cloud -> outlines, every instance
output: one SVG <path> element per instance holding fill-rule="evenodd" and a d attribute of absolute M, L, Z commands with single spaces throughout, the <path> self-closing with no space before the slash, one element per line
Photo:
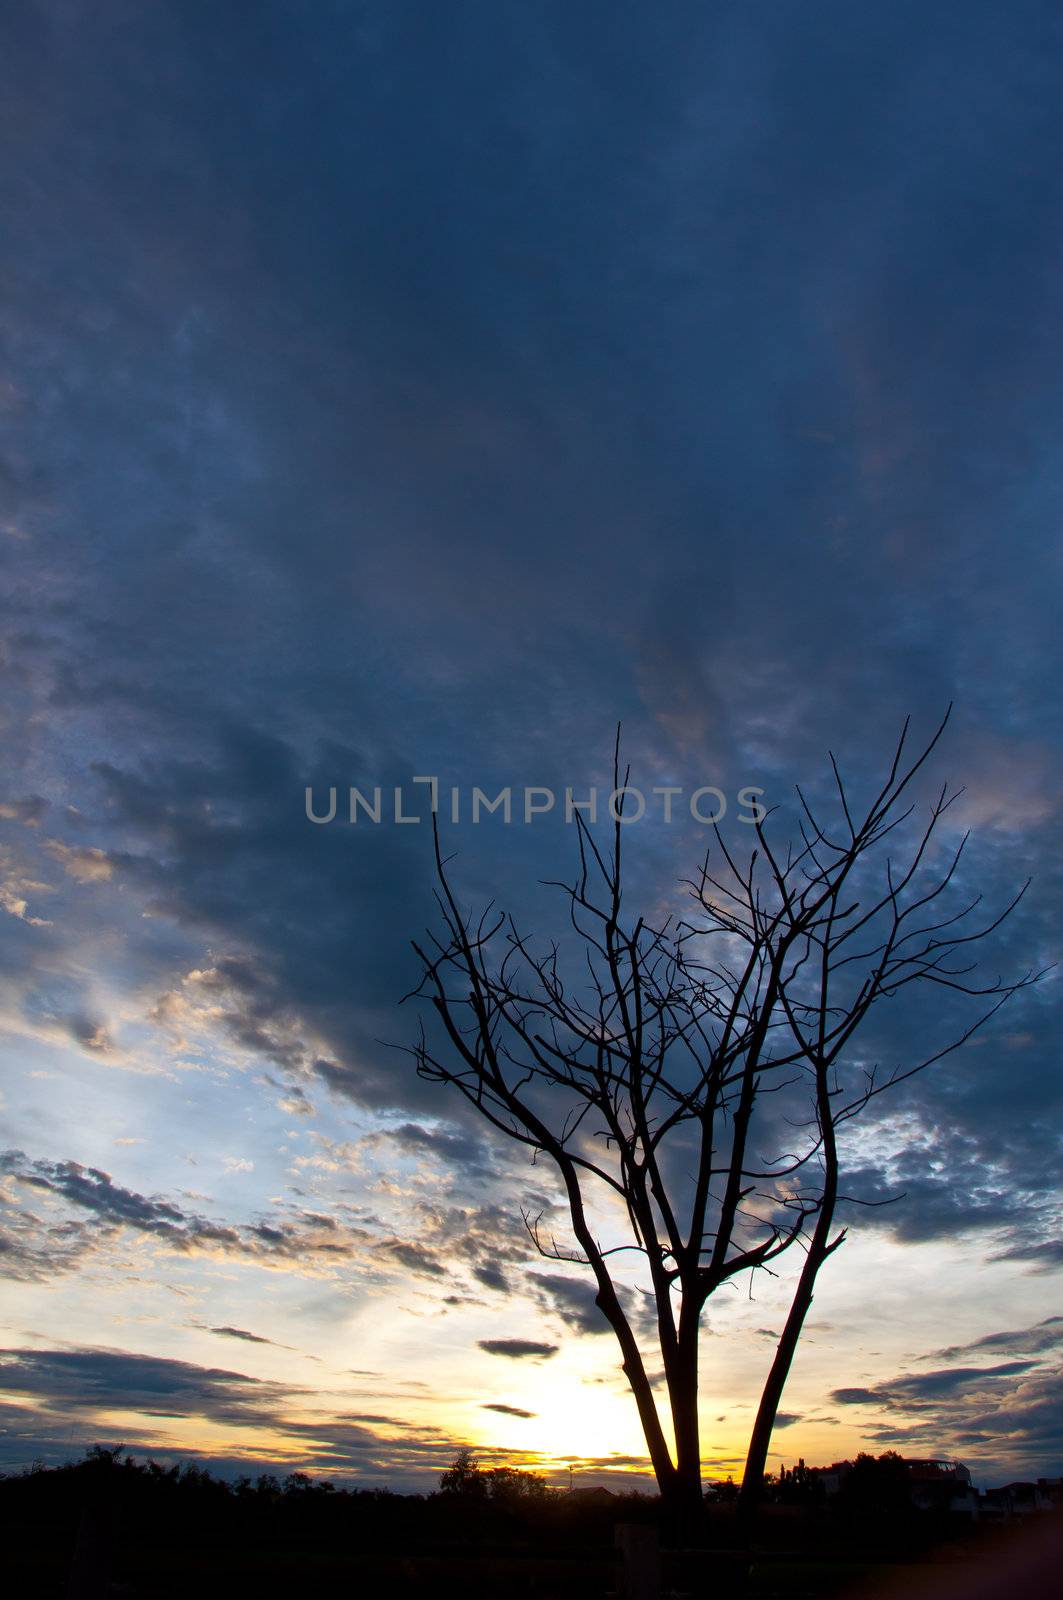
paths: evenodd
<path fill-rule="evenodd" d="M 473 1276 L 486 1287 L 501 1292 L 508 1292 L 509 1283 L 503 1270 L 498 1264 L 491 1262 L 476 1265 L 473 1269 Z"/>
<path fill-rule="evenodd" d="M 447 1266 L 429 1250 L 417 1243 L 391 1239 L 382 1245 L 396 1260 L 411 1271 L 421 1275 L 439 1278 L 447 1275 Z"/>
<path fill-rule="evenodd" d="M 21 1151 L 10 1150 L 0 1155 L 0 1169 L 24 1191 L 75 1213 L 58 1228 L 28 1208 L 9 1210 L 0 1250 L 0 1269 L 10 1276 L 34 1278 L 72 1271 L 124 1229 L 139 1233 L 176 1252 L 239 1259 L 311 1274 L 337 1272 L 344 1263 L 359 1262 L 367 1281 L 380 1283 L 408 1273 L 441 1283 L 454 1277 L 456 1265 L 470 1266 L 478 1282 L 498 1283 L 491 1258 L 522 1260 L 525 1245 L 520 1220 L 503 1207 L 444 1207 L 417 1201 L 412 1220 L 422 1229 L 420 1239 L 390 1235 L 378 1218 L 362 1209 L 340 1204 L 338 1216 L 303 1203 L 291 1204 L 268 1216 L 236 1221 L 216 1220 L 169 1196 L 143 1194 L 116 1182 L 108 1172 L 73 1161 L 32 1160 Z M 241 1159 L 233 1170 L 247 1170 Z"/>
<path fill-rule="evenodd" d="M 951 1367 L 918 1374 L 908 1374 L 866 1389 L 835 1389 L 830 1397 L 840 1404 L 877 1403 L 887 1406 L 903 1406 L 915 1402 L 938 1400 L 952 1395 L 959 1390 L 975 1388 L 981 1391 L 1002 1386 L 993 1382 L 1030 1371 L 1036 1362 L 1018 1360 L 989 1367 Z"/>
<path fill-rule="evenodd" d="M 71 846 L 57 839 L 46 841 L 45 848 L 63 867 L 65 872 L 79 883 L 106 882 L 112 878 L 115 866 L 103 850 L 95 847 Z"/>
<path fill-rule="evenodd" d="M 489 1354 L 514 1359 L 547 1359 L 558 1353 L 558 1345 L 517 1338 L 493 1338 L 478 1341 L 478 1347 Z"/>
<path fill-rule="evenodd" d="M 11 1173 L 24 1185 L 60 1196 L 71 1204 L 92 1212 L 109 1222 L 126 1224 L 139 1229 L 171 1235 L 188 1220 L 177 1206 L 159 1198 L 148 1198 L 114 1183 L 109 1173 L 71 1161 L 29 1163 L 21 1151 L 6 1151 L 0 1158 L 3 1170 Z"/>
<path fill-rule="evenodd" d="M 3 801 L 0 805 L 0 819 L 18 821 L 24 826 L 32 828 L 38 827 L 48 807 L 48 801 L 39 794 L 24 799 Z"/>
<path fill-rule="evenodd" d="M 375 1140 L 386 1141 L 421 1157 L 433 1153 L 445 1167 L 457 1168 L 470 1175 L 492 1171 L 488 1150 L 482 1139 L 470 1132 L 442 1127 L 428 1128 L 416 1123 L 408 1122 L 370 1137 Z"/>
<path fill-rule="evenodd" d="M 597 1334 L 611 1332 L 609 1325 L 597 1304 L 597 1290 L 594 1283 L 558 1274 L 530 1273 L 527 1278 L 543 1304 L 558 1314 L 568 1326 L 581 1333 Z"/>
<path fill-rule="evenodd" d="M 835 1405 L 864 1411 L 860 1427 L 865 1437 L 879 1444 L 922 1455 L 956 1454 L 990 1477 L 1054 1473 L 1063 1461 L 1063 1402 L 1060 1398 L 1063 1368 L 1044 1359 L 1056 1355 L 1060 1341 L 1055 1317 L 1030 1329 L 990 1335 L 925 1359 L 1027 1350 L 1028 1357 L 980 1366 L 965 1364 L 938 1367 L 926 1372 L 907 1372 L 871 1385 L 838 1387 L 830 1395 Z"/>
<path fill-rule="evenodd" d="M 997 1260 L 1011 1260 L 1030 1263 L 1035 1269 L 1048 1272 L 1056 1270 L 1063 1265 L 1063 1241 L 1057 1238 L 1024 1243 L 1015 1243 L 1000 1251 L 993 1258 Z"/>
<path fill-rule="evenodd" d="M 940 1125 L 912 1110 L 879 1129 L 872 1120 L 864 1131 L 865 1143 L 892 1144 L 879 1164 L 852 1164 L 843 1171 L 843 1192 L 853 1203 L 840 1206 L 850 1226 L 887 1231 L 901 1242 L 915 1244 L 976 1234 L 989 1240 L 992 1259 L 1025 1261 L 1048 1271 L 1059 1260 L 1058 1233 L 1063 1201 L 1048 1173 L 1056 1157 L 1046 1149 L 1031 1163 L 1026 1139 L 1030 1131 L 1016 1126 L 993 1146 L 986 1131 L 979 1135 Z M 908 1135 L 900 1140 L 889 1132 L 899 1127 Z"/>
<path fill-rule="evenodd" d="M 228 1326 L 209 1327 L 207 1331 L 219 1336 L 259 1344 L 272 1345 L 274 1341 L 246 1330 Z"/>
<path fill-rule="evenodd" d="M 559 1317 L 574 1332 L 585 1335 L 610 1334 L 611 1328 L 597 1303 L 597 1290 L 593 1280 L 558 1274 L 529 1272 L 524 1279 L 526 1286 L 539 1303 Z M 649 1291 L 633 1289 L 618 1281 L 615 1286 L 618 1299 L 636 1333 L 651 1339 L 655 1336 L 657 1327 L 655 1303 Z"/>
<path fill-rule="evenodd" d="M 102 1348 L 8 1349 L 0 1352 L 0 1385 L 9 1394 L 32 1397 L 75 1414 L 118 1409 L 139 1412 L 155 1417 L 199 1417 L 236 1426 L 274 1421 L 278 1405 L 292 1395 L 289 1389 L 225 1369 L 204 1368 L 185 1361 Z"/>
<path fill-rule="evenodd" d="M 29 1160 L 21 1151 L 9 1150 L 0 1155 L 0 1169 L 25 1189 L 89 1214 L 89 1224 L 51 1228 L 27 1209 L 11 1214 L 0 1262 L 7 1275 L 33 1277 L 71 1270 L 119 1229 L 129 1229 L 148 1236 L 167 1248 L 183 1253 L 238 1257 L 267 1264 L 291 1263 L 308 1272 L 351 1257 L 371 1243 L 366 1231 L 349 1226 L 341 1230 L 332 1218 L 305 1213 L 268 1222 L 218 1223 L 160 1196 L 146 1196 L 115 1183 L 109 1173 L 71 1161 Z"/>
<path fill-rule="evenodd" d="M 441 1199 L 418 1200 L 414 1209 L 418 1236 L 415 1250 L 429 1272 L 429 1259 L 453 1275 L 461 1266 L 468 1270 L 474 1283 L 501 1292 L 511 1292 L 525 1282 L 524 1270 L 532 1247 L 522 1221 L 519 1201 L 500 1199 L 478 1205 L 448 1204 Z M 537 1179 L 536 1210 L 550 1206 L 551 1201 L 541 1191 Z M 459 1169 L 451 1188 L 458 1194 L 466 1193 Z"/>
<path fill-rule="evenodd" d="M 114 1045 L 106 1024 L 98 1018 L 83 1014 L 75 1014 L 62 1019 L 62 1024 L 73 1039 L 86 1050 L 101 1055 L 113 1054 Z"/>
<path fill-rule="evenodd" d="M 314 1105 L 304 1088 L 296 1084 L 285 1084 L 277 1082 L 267 1074 L 266 1081 L 274 1088 L 280 1090 L 280 1096 L 277 1102 L 279 1108 L 291 1116 L 304 1117 L 314 1117 L 317 1113 Z"/>
<path fill-rule="evenodd" d="M 504 1415 L 522 1419 L 528 1419 L 534 1417 L 536 1413 L 514 1406 L 502 1403 L 485 1403 L 481 1408 Z"/>
<path fill-rule="evenodd" d="M 982 1352 L 997 1352 L 1027 1355 L 1054 1350 L 1063 1345 L 1063 1316 L 1051 1316 L 1030 1327 L 996 1332 L 982 1336 L 966 1344 L 947 1347 L 934 1352 L 928 1359 L 954 1360 L 958 1357 L 978 1354 Z"/>
<path fill-rule="evenodd" d="M 203 1457 L 182 1434 L 179 1446 L 171 1443 L 167 1425 L 179 1420 L 208 1425 L 223 1438 L 206 1460 L 227 1462 L 237 1472 L 252 1463 L 301 1465 L 371 1477 L 391 1474 L 420 1488 L 451 1457 L 456 1446 L 439 1428 L 393 1415 L 352 1413 L 334 1406 L 327 1414 L 315 1409 L 316 1395 L 306 1389 L 168 1357 L 97 1347 L 0 1350 L 0 1391 L 8 1397 L 3 1458 L 15 1466 L 39 1456 L 52 1461 L 67 1459 L 88 1441 L 114 1435 L 111 1413 L 123 1413 L 122 1438 L 159 1459 Z"/>

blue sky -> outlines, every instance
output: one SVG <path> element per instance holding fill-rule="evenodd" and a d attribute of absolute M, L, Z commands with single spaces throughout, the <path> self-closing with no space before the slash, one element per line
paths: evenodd
<path fill-rule="evenodd" d="M 252 14 L 204 5 L 22 5 L 3 20 L 1 495 L 4 781 L 1 827 L 6 1459 L 16 1464 L 100 1438 L 225 1461 L 282 1460 L 375 1482 L 424 1483 L 461 1441 L 550 1468 L 574 1457 L 599 1477 L 640 1465 L 643 1450 L 608 1338 L 588 1333 L 583 1286 L 528 1255 L 520 1202 L 557 1203 L 548 1175 L 499 1145 L 383 1042 L 409 1040 L 410 940 L 432 915 L 430 841 L 424 827 L 312 827 L 302 812 L 306 784 L 397 785 L 426 772 L 461 786 L 604 784 L 616 725 L 647 783 L 761 785 L 772 801 L 822 778 L 828 746 L 867 784 L 908 713 L 923 732 L 956 702 L 938 771 L 967 786 L 954 818 L 973 829 L 968 876 L 997 904 L 1029 875 L 1034 887 L 995 945 L 1002 968 L 1041 967 L 1059 956 L 1061 209 L 1060 17 L 1050 4 L 708 7 L 264 4 Z M 958 1453 L 985 1476 L 1061 1469 L 1058 988 L 1052 977 L 1011 1005 L 989 1032 L 863 1123 L 847 1157 L 870 1193 L 906 1192 L 899 1204 L 862 1215 L 825 1275 L 773 1448 L 823 1461 L 864 1446 Z M 786 1285 L 766 1283 L 712 1312 L 704 1353 L 708 1460 L 723 1472 L 737 1463 Z M 572 833 L 557 819 L 455 830 L 462 886 L 472 902 L 497 894 L 539 928 L 553 914 L 534 885 L 571 864 Z M 695 862 L 699 829 L 648 822 L 631 831 L 635 886 L 655 906 Z M 901 1052 L 915 1024 L 894 1019 L 875 1043 Z M 555 1352 L 495 1355 L 481 1343 L 515 1338 Z"/>

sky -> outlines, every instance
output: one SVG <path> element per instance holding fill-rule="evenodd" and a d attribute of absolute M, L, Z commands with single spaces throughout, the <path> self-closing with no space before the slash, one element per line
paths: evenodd
<path fill-rule="evenodd" d="M 617 723 L 636 781 L 737 794 L 747 784 L 785 808 L 798 781 L 817 794 L 833 749 L 857 791 L 873 783 L 906 715 L 921 738 L 955 705 L 934 773 L 965 787 L 948 827 L 973 830 L 963 879 L 998 907 L 1029 877 L 1032 889 L 993 941 L 991 978 L 1059 960 L 1061 746 L 1059 617 L 1063 318 L 1063 20 L 1054 4 L 587 5 L 169 4 L 27 3 L 6 9 L 2 27 L 0 482 L 3 780 L 0 798 L 2 1082 L 0 1466 L 63 1460 L 95 1440 L 231 1471 L 301 1468 L 351 1482 L 425 1489 L 461 1444 L 564 1481 L 648 1483 L 638 1420 L 584 1274 L 533 1254 L 520 1207 L 561 1219 L 556 1181 L 412 1068 L 411 943 L 435 918 L 430 829 L 393 820 L 392 791 L 432 774 L 443 789 L 608 786 Z M 886 1450 L 963 1459 L 982 1483 L 1063 1470 L 1059 982 L 1051 972 L 965 1048 L 867 1111 L 843 1151 L 854 1186 L 897 1203 L 853 1212 L 846 1243 L 824 1270 L 768 1463 Z M 737 1473 L 791 1282 L 788 1270 L 717 1296 L 707 1309 L 701 1368 L 706 1474 Z M 532 820 L 443 823 L 467 903 L 495 900 L 548 936 L 559 909 L 539 883 L 571 872 L 576 843 L 558 808 Z M 657 909 L 697 863 L 707 833 L 683 810 L 670 826 L 655 811 L 628 832 L 632 892 Z M 381 823 L 308 822 L 306 787 L 384 791 Z M 891 1014 L 874 1038 L 888 1063 L 912 1046 L 912 1019 Z M 949 996 L 918 1027 L 960 1016 Z"/>

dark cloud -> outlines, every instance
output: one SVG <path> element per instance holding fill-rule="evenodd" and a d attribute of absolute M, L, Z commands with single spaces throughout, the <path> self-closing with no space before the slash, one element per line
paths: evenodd
<path fill-rule="evenodd" d="M 994 1259 L 1026 1262 L 1036 1269 L 1048 1272 L 1058 1270 L 1063 1264 L 1063 1240 L 1056 1238 L 1033 1242 L 1012 1244 L 997 1253 Z"/>
<path fill-rule="evenodd" d="M 447 1263 L 449 1271 L 465 1265 L 475 1283 L 500 1292 L 508 1292 L 523 1284 L 531 1243 L 522 1221 L 520 1204 L 500 1198 L 481 1205 L 447 1204 L 436 1201 L 422 1201 L 417 1208 L 421 1226 L 419 1247 L 431 1253 L 436 1260 Z M 450 1182 L 450 1193 L 465 1193 L 460 1168 L 455 1170 Z M 533 1198 L 536 1208 L 543 1209 L 550 1205 L 549 1199 L 538 1191 Z"/>
<path fill-rule="evenodd" d="M 490 1170 L 486 1148 L 482 1140 L 464 1132 L 443 1128 L 427 1128 L 415 1123 L 406 1123 L 379 1136 L 403 1149 L 423 1157 L 430 1153 L 436 1155 L 444 1166 L 459 1168 L 470 1176 Z"/>
<path fill-rule="evenodd" d="M 115 1184 L 106 1172 L 70 1161 L 29 1163 L 21 1151 L 6 1151 L 0 1158 L 4 1170 L 15 1174 L 23 1184 L 58 1195 L 72 1204 L 92 1212 L 109 1222 L 129 1225 L 144 1231 L 156 1232 L 172 1237 L 188 1219 L 179 1208 L 162 1199 L 145 1197 Z"/>
<path fill-rule="evenodd" d="M 35 1397 L 51 1406 L 77 1413 L 113 1409 L 137 1411 L 154 1416 L 200 1417 L 235 1426 L 275 1420 L 278 1406 L 290 1398 L 292 1390 L 223 1369 L 205 1368 L 179 1360 L 105 1349 L 8 1350 L 0 1352 L 0 1386 L 13 1395 Z"/>
<path fill-rule="evenodd" d="M 207 1331 L 219 1336 L 258 1344 L 273 1345 L 274 1341 L 246 1330 L 228 1326 L 220 1326 L 218 1327 L 210 1327 Z"/>
<path fill-rule="evenodd" d="M 903 1405 L 913 1402 L 941 1400 L 959 1390 L 975 1388 L 983 1390 L 994 1386 L 994 1380 L 1010 1378 L 1029 1371 L 1036 1365 L 1032 1360 L 1003 1363 L 989 1367 L 950 1367 L 923 1373 L 906 1375 L 868 1389 L 838 1389 L 832 1392 L 832 1399 L 841 1404 L 860 1404 L 872 1401 L 887 1405 Z"/>
<path fill-rule="evenodd" d="M 67 1459 L 86 1443 L 102 1436 L 110 1411 L 124 1412 L 123 1440 L 163 1460 L 175 1457 L 173 1449 L 158 1442 L 159 1423 L 179 1418 L 209 1423 L 217 1430 L 234 1429 L 229 1461 L 225 1444 L 210 1456 L 182 1446 L 179 1459 L 198 1457 L 232 1472 L 247 1471 L 255 1460 L 275 1467 L 278 1440 L 290 1466 L 293 1451 L 301 1464 L 378 1481 L 381 1475 L 422 1488 L 452 1456 L 457 1445 L 436 1427 L 384 1413 L 313 1412 L 313 1396 L 307 1390 L 174 1359 L 101 1348 L 0 1350 L 0 1389 L 6 1394 L 3 1460 L 17 1466 L 37 1457 L 51 1461 Z M 254 1430 L 263 1430 L 263 1445 L 256 1451 Z"/>
<path fill-rule="evenodd" d="M 494 1338 L 478 1341 L 479 1348 L 490 1354 L 515 1359 L 546 1359 L 556 1354 L 559 1347 L 553 1344 L 517 1338 Z"/>
<path fill-rule="evenodd" d="M 481 1409 L 492 1411 L 504 1415 L 522 1419 L 528 1419 L 533 1417 L 537 1414 L 518 1407 L 502 1403 L 485 1403 Z"/>
<path fill-rule="evenodd" d="M 949 1347 L 936 1351 L 928 1359 L 954 1360 L 958 1357 L 976 1355 L 985 1352 L 998 1352 L 1019 1355 L 1029 1355 L 1053 1350 L 1063 1345 L 1063 1316 L 1052 1316 L 1028 1328 L 1009 1330 L 987 1334 L 967 1344 Z"/>
<path fill-rule="evenodd" d="M 594 1334 L 610 1332 L 609 1325 L 597 1304 L 597 1291 L 594 1283 L 557 1274 L 530 1273 L 529 1282 L 538 1293 L 542 1303 L 558 1314 L 567 1325 L 578 1332 Z"/>
<path fill-rule="evenodd" d="M 80 1014 L 76 1014 L 63 1020 L 72 1038 L 86 1049 L 103 1054 L 111 1053 L 113 1045 L 104 1022 L 98 1018 Z"/>
<path fill-rule="evenodd" d="M 501 1292 L 507 1292 L 509 1288 L 509 1283 L 502 1269 L 495 1263 L 487 1262 L 474 1267 L 473 1276 L 486 1287 Z"/>
<path fill-rule="evenodd" d="M 898 1146 L 883 1124 L 880 1142 L 890 1151 L 882 1166 L 852 1166 L 845 1172 L 843 1214 L 853 1226 L 890 1231 L 901 1242 L 918 1243 L 973 1233 L 987 1238 L 994 1258 L 1025 1261 L 1050 1268 L 1056 1256 L 1054 1236 L 1059 1224 L 1060 1200 L 1048 1171 L 1023 1170 L 1023 1134 L 1016 1128 L 1012 1148 L 988 1150 L 985 1139 L 927 1120 L 914 1139 Z"/>
<path fill-rule="evenodd" d="M 445 1263 L 420 1244 L 395 1240 L 386 1242 L 383 1246 L 393 1257 L 405 1267 L 418 1274 L 435 1277 L 446 1277 L 447 1269 Z"/>
<path fill-rule="evenodd" d="M 251 59 L 237 30 L 214 27 L 210 47 L 171 11 L 97 31 L 67 17 L 58 39 L 27 20 L 8 23 L 8 102 L 26 111 L 7 159 L 22 218 L 12 286 L 14 415 L 22 439 L 8 507 L 17 601 L 33 603 L 9 666 L 16 714 L 74 717 L 97 756 L 78 794 L 124 884 L 181 927 L 253 961 L 259 985 L 232 984 L 226 1026 L 265 1059 L 360 1099 L 413 1111 L 439 1102 L 376 1043 L 397 1033 L 391 1008 L 411 973 L 406 938 L 429 910 L 423 829 L 313 829 L 300 814 L 305 782 L 390 783 L 426 769 L 587 779 L 620 713 L 645 764 L 719 764 L 780 779 L 847 730 L 858 771 L 901 708 L 936 709 L 959 681 L 969 697 L 958 736 L 995 825 L 1001 781 L 1029 769 L 1047 794 L 1055 760 L 1036 715 L 1056 646 L 1037 491 L 1025 487 L 1055 395 L 1049 338 L 1060 309 L 1051 274 L 1060 125 L 1029 30 L 979 4 L 973 22 L 928 30 L 908 5 L 882 23 L 833 5 L 821 50 L 792 6 L 769 39 L 747 20 L 724 32 L 699 8 L 683 6 L 666 29 L 628 15 L 600 61 L 569 12 L 499 30 L 414 28 L 404 7 L 386 24 L 265 8 L 269 45 Z M 543 843 L 481 829 L 469 868 L 473 888 L 538 877 Z M 314 114 L 278 91 L 278 62 L 315 87 Z M 571 579 L 574 550 L 599 577 L 593 609 Z M 1022 1092 L 1047 1113 L 1052 1089 L 1031 1071 Z M 1029 846 L 1052 860 L 1048 820 L 1037 814 Z M 996 530 L 1008 525 L 1014 554 L 1001 575 Z M 81 239 L 78 274 L 66 266 L 71 225 Z M 990 588 L 1002 622 L 984 625 Z M 981 1091 L 948 1090 L 972 1109 Z M 48 373 L 48 407 L 31 399 Z M 995 240 L 991 262 L 969 241 Z"/>
<path fill-rule="evenodd" d="M 862 1434 L 874 1443 L 924 1455 L 959 1454 L 988 1478 L 1055 1473 L 1063 1462 L 1063 1404 L 1060 1385 L 1063 1370 L 1044 1359 L 1056 1355 L 1060 1341 L 1054 1318 L 1029 1329 L 990 1335 L 949 1351 L 936 1351 L 928 1359 L 1027 1350 L 1029 1357 L 984 1365 L 949 1365 L 918 1373 L 907 1372 L 882 1382 L 834 1389 L 830 1398 L 836 1405 L 860 1411 Z"/>
<path fill-rule="evenodd" d="M 270 1222 L 219 1223 L 158 1196 L 148 1197 L 114 1183 L 109 1173 L 71 1161 L 30 1160 L 19 1150 L 0 1153 L 0 1170 L 9 1174 L 25 1189 L 89 1214 L 89 1225 L 64 1223 L 57 1228 L 46 1224 L 28 1209 L 9 1215 L 5 1249 L 0 1250 L 0 1269 L 12 1276 L 35 1277 L 68 1270 L 84 1263 L 91 1251 L 119 1229 L 128 1228 L 153 1237 L 168 1248 L 186 1253 L 211 1253 L 269 1262 L 299 1263 L 306 1269 L 350 1258 L 373 1241 L 363 1228 L 340 1228 L 333 1218 L 308 1212 Z M 391 1251 L 409 1267 L 400 1250 Z"/>
<path fill-rule="evenodd" d="M 576 1333 L 587 1335 L 608 1334 L 611 1329 L 597 1303 L 597 1289 L 591 1277 L 577 1278 L 561 1274 L 529 1272 L 524 1280 L 530 1292 L 544 1307 L 558 1316 L 565 1325 Z M 657 1330 L 655 1303 L 651 1294 L 643 1290 L 632 1289 L 620 1281 L 616 1286 L 617 1296 L 636 1333 L 652 1340 Z"/>

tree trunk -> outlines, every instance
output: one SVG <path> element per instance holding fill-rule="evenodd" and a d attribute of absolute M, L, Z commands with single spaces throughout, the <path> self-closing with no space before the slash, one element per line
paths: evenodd
<path fill-rule="evenodd" d="M 651 1387 L 641 1362 L 624 1360 L 623 1369 L 636 1403 L 661 1496 L 663 1500 L 673 1493 L 677 1475 L 668 1452 Z"/>
<path fill-rule="evenodd" d="M 830 1237 L 838 1193 L 838 1157 L 836 1131 L 828 1079 L 829 1061 L 823 1053 L 827 998 L 827 979 L 824 973 L 820 1019 L 820 1054 L 816 1064 L 816 1099 L 818 1124 L 822 1141 L 824 1183 L 821 1204 L 794 1295 L 762 1395 L 750 1442 L 738 1505 L 739 1528 L 748 1536 L 762 1492 L 766 1458 L 781 1398 L 791 1368 L 805 1318 L 811 1304 L 817 1275 L 824 1261 L 844 1240 L 844 1230 L 832 1242 Z"/>
<path fill-rule="evenodd" d="M 805 1317 L 812 1302 L 816 1276 L 825 1259 L 841 1241 L 829 1242 L 835 1199 L 832 1192 L 820 1215 L 804 1262 L 795 1293 L 762 1394 L 749 1446 L 738 1503 L 739 1524 L 747 1533 L 762 1493 L 767 1454 L 781 1399 L 798 1344 Z"/>
<path fill-rule="evenodd" d="M 698 1542 L 704 1511 L 699 1467 L 693 1473 L 689 1468 L 683 1473 L 677 1472 L 668 1492 L 662 1496 L 666 1541 L 672 1548 L 689 1548 Z"/>
<path fill-rule="evenodd" d="M 695 1540 L 703 1511 L 698 1403 L 698 1334 L 697 1317 L 681 1314 L 677 1344 L 667 1374 L 676 1456 L 675 1476 L 669 1492 L 664 1498 L 671 1542 L 687 1546 Z"/>

